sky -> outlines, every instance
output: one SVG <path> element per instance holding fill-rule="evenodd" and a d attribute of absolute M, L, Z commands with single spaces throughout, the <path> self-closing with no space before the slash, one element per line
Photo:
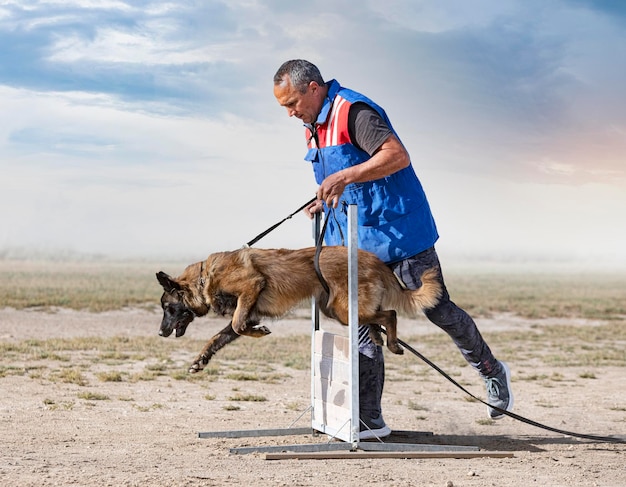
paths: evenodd
<path fill-rule="evenodd" d="M 166 1 L 132 0 L 0 0 L 0 257 L 41 252 L 57 255 L 77 254 L 122 257 L 202 259 L 211 252 L 236 249 L 314 197 L 316 187 L 310 165 L 304 161 L 305 143 L 301 122 L 287 115 L 274 99 L 272 79 L 277 68 L 287 59 L 304 58 L 318 65 L 324 77 L 365 94 L 385 108 L 426 191 L 441 235 L 436 247 L 441 254 L 460 261 L 483 258 L 514 262 L 537 261 L 589 262 L 626 268 L 626 2 L 615 0 L 438 0 L 349 0 L 296 2 L 283 0 Z M 255 245 L 259 247 L 303 247 L 313 245 L 311 222 L 299 213 Z"/>

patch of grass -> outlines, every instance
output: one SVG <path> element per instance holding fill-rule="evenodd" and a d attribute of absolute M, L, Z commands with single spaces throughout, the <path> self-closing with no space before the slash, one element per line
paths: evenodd
<path fill-rule="evenodd" d="M 64 402 L 58 403 L 51 399 L 44 399 L 44 404 L 48 410 L 72 410 L 74 406 L 74 402 Z"/>
<path fill-rule="evenodd" d="M 185 381 L 197 383 L 207 381 L 212 382 L 217 380 L 217 376 L 209 375 L 208 376 L 201 373 L 197 373 L 193 374 L 188 372 L 186 369 L 182 370 L 176 370 L 169 372 L 168 376 L 176 380 L 181 381 Z M 159 375 L 164 375 L 163 373 Z"/>
<path fill-rule="evenodd" d="M 220 374 L 218 367 L 211 366 L 204 368 L 204 373 L 207 375 L 212 376 L 216 376 Z"/>
<path fill-rule="evenodd" d="M 143 372 L 132 374 L 129 378 L 130 382 L 135 383 L 141 381 L 152 381 L 156 379 L 157 378 L 157 374 L 153 373 L 154 372 L 144 370 Z"/>
<path fill-rule="evenodd" d="M 131 405 L 140 412 L 149 412 L 153 410 L 160 409 L 164 408 L 165 406 L 161 404 L 157 403 L 155 403 L 149 406 L 143 406 L 135 404 Z"/>
<path fill-rule="evenodd" d="M 299 402 L 290 402 L 284 405 L 287 410 L 294 411 L 300 411 L 303 409 Z"/>
<path fill-rule="evenodd" d="M 180 381 L 188 380 L 189 376 L 192 375 L 188 371 L 184 370 L 176 370 L 178 371 L 173 371 L 168 375 L 175 380 Z M 194 375 L 200 375 L 198 374 L 193 374 Z"/>
<path fill-rule="evenodd" d="M 583 379 L 595 379 L 597 378 L 595 374 L 592 372 L 584 372 L 579 374 L 579 377 Z"/>
<path fill-rule="evenodd" d="M 286 367 L 292 368 L 296 370 L 305 370 L 310 367 L 310 360 L 308 357 L 300 356 L 293 356 L 284 360 L 283 365 Z"/>
<path fill-rule="evenodd" d="M 168 368 L 166 364 L 162 363 L 158 363 L 156 364 L 151 364 L 146 366 L 146 370 L 152 371 L 156 373 L 161 373 L 166 372 Z M 158 375 L 162 375 L 164 374 L 160 374 Z"/>
<path fill-rule="evenodd" d="M 213 394 L 207 394 L 203 397 L 207 400 L 211 401 L 216 399 L 216 396 Z"/>
<path fill-rule="evenodd" d="M 23 367 L 9 366 L 0 366 L 0 378 L 7 376 L 24 376 L 28 372 L 31 377 L 34 372 L 37 368 L 29 368 L 28 371 Z"/>
<path fill-rule="evenodd" d="M 289 374 L 279 373 L 274 373 L 270 374 L 265 374 L 261 376 L 261 381 L 265 383 L 275 384 L 280 382 L 291 377 Z"/>
<path fill-rule="evenodd" d="M 99 357 L 95 359 L 98 363 L 99 362 L 115 365 L 126 362 L 132 359 L 132 355 L 126 352 L 112 350 L 114 351 L 109 351 L 101 353 Z"/>
<path fill-rule="evenodd" d="M 96 375 L 100 381 L 105 382 L 122 382 L 125 374 L 121 372 L 117 371 L 109 371 L 107 372 L 101 372 Z"/>
<path fill-rule="evenodd" d="M 93 392 L 83 392 L 78 394 L 79 399 L 90 400 L 109 400 L 109 397 L 106 395 Z"/>
<path fill-rule="evenodd" d="M 229 397 L 229 400 L 234 401 L 260 402 L 264 402 L 267 401 L 267 398 L 263 396 L 251 394 L 237 394 L 237 395 Z"/>
<path fill-rule="evenodd" d="M 88 382 L 83 373 L 79 370 L 75 368 L 68 368 L 66 369 L 62 369 L 55 374 L 55 378 L 56 378 L 62 382 L 75 384 L 81 386 L 86 386 Z"/>
<path fill-rule="evenodd" d="M 488 418 L 483 418 L 476 420 L 476 423 L 483 426 L 494 426 L 496 425 L 496 421 Z"/>
<path fill-rule="evenodd" d="M 225 378 L 228 379 L 238 381 L 259 381 L 260 379 L 258 375 L 256 374 L 250 374 L 242 372 L 238 372 L 236 373 L 232 373 L 225 375 Z"/>
<path fill-rule="evenodd" d="M 236 411 L 241 409 L 241 407 L 237 405 L 227 405 L 223 406 L 223 409 L 227 411 Z"/>
<path fill-rule="evenodd" d="M 246 372 L 242 371 L 234 371 L 236 372 L 225 373 L 224 377 L 230 380 L 247 382 L 250 381 L 257 381 L 267 383 L 277 383 L 285 379 L 290 377 L 289 374 L 282 373 L 278 373 L 260 374 L 255 372 L 251 373 Z"/>

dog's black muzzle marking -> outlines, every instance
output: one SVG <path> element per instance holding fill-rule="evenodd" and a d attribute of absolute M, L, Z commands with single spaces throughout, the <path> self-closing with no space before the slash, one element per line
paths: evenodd
<path fill-rule="evenodd" d="M 170 303 L 162 302 L 163 312 L 163 317 L 159 333 L 160 336 L 165 337 L 169 337 L 174 331 L 176 337 L 180 337 L 184 335 L 188 325 L 192 322 L 195 317 L 194 313 L 180 302 Z"/>

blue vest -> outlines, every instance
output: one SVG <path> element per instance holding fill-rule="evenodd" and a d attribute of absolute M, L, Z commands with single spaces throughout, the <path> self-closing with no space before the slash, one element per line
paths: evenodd
<path fill-rule="evenodd" d="M 363 183 L 355 183 L 347 185 L 336 209 L 323 208 L 328 222 L 325 237 L 326 245 L 347 245 L 347 205 L 358 204 L 358 247 L 374 253 L 386 263 L 393 263 L 415 255 L 433 246 L 438 238 L 436 226 L 424 190 L 411 165 L 384 178 Z M 306 131 L 309 148 L 304 160 L 311 161 L 317 183 L 321 184 L 325 177 L 346 168 L 367 161 L 371 156 L 352 144 L 348 132 L 348 113 L 350 105 L 356 102 L 364 102 L 376 110 L 393 131 L 392 126 L 384 110 L 368 98 L 354 91 L 341 87 L 336 80 L 328 82 L 328 96 L 316 122 L 319 148 L 308 127 Z"/>

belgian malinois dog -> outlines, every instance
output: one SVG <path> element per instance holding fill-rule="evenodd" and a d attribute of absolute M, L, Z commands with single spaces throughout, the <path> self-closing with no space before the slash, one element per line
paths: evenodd
<path fill-rule="evenodd" d="M 324 315 L 347 326 L 349 320 L 348 277 L 348 248 L 341 246 L 323 246 L 319 255 L 319 269 L 329 289 L 328 293 L 316 274 L 315 263 L 316 248 L 290 249 L 266 249 L 248 248 L 211 254 L 205 261 L 189 265 L 179 277 L 173 278 L 160 271 L 156 276 L 164 291 L 160 302 L 164 313 L 159 334 L 166 338 L 175 331 L 176 337 L 182 336 L 194 318 L 206 315 L 211 309 L 218 314 L 232 317 L 230 324 L 210 339 L 208 343 L 189 369 L 192 373 L 202 370 L 217 351 L 241 335 L 261 337 L 271 333 L 268 328 L 260 324 L 262 318 L 279 318 L 308 298 L 314 297 Z M 373 254 L 363 250 L 358 250 L 358 312 L 359 324 L 370 326 L 370 336 L 376 344 L 383 345 L 379 326 L 384 326 L 387 334 L 387 347 L 392 353 L 403 354 L 403 349 L 397 341 L 397 311 L 410 314 L 436 306 L 442 291 L 436 277 L 437 269 L 429 269 L 421 277 L 423 285 L 417 290 L 407 290 L 396 277 L 392 270 Z"/>

